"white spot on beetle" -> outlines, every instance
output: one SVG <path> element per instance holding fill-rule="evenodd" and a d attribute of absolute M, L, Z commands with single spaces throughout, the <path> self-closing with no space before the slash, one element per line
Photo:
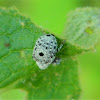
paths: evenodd
<path fill-rule="evenodd" d="M 62 46 L 62 45 L 58 48 L 57 40 L 56 40 L 55 36 L 51 34 L 46 34 L 48 35 L 44 35 L 37 39 L 36 43 L 35 44 L 33 52 L 33 60 L 37 61 L 36 62 L 36 63 L 40 69 L 45 69 L 52 63 L 56 63 L 55 60 L 56 62 L 55 58 L 56 60 L 56 54 L 59 50 L 60 52 L 60 50 Z M 57 65 L 58 63 L 58 58 L 57 60 Z M 59 61 L 61 61 L 60 58 Z"/>

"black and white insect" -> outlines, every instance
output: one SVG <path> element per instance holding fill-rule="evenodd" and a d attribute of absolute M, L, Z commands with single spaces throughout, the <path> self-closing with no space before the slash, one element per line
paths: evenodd
<path fill-rule="evenodd" d="M 34 47 L 33 52 L 33 57 L 32 55 L 33 59 L 34 60 L 35 60 L 37 64 L 40 69 L 45 69 L 49 66 L 48 65 L 52 63 L 59 64 L 59 63 L 61 60 L 56 58 L 56 53 L 59 52 L 63 45 L 62 43 L 58 49 L 58 46 L 57 41 L 54 35 L 52 34 L 46 34 L 44 35 L 37 39 L 37 40 Z"/>

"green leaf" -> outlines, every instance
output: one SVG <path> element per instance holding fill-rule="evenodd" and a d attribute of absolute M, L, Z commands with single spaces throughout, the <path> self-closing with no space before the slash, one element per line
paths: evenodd
<path fill-rule="evenodd" d="M 100 32 L 99 34 L 100 30 L 100 10 L 96 8 L 93 8 L 88 7 L 84 8 L 79 8 L 73 11 L 68 14 L 68 18 L 67 25 L 66 25 L 64 33 L 67 40 L 74 45 L 75 45 L 83 49 L 93 49 L 98 42 L 99 42 L 100 38 Z"/>
<path fill-rule="evenodd" d="M 29 100 L 35 98 L 33 99 L 41 98 L 45 99 L 46 98 L 50 98 L 54 99 L 59 98 L 65 99 L 66 98 L 78 98 L 80 93 L 80 90 L 78 82 L 77 67 L 77 61 L 71 60 L 75 58 L 68 57 L 68 58 L 65 56 L 69 56 L 78 54 L 82 52 L 83 51 L 73 46 L 69 43 L 65 43 L 61 51 L 57 55 L 62 59 L 61 64 L 56 66 L 52 65 L 51 65 L 45 70 L 40 70 L 36 64 L 34 60 L 33 62 L 32 56 L 33 48 L 37 39 L 38 38 L 45 33 L 50 33 L 38 27 L 30 21 L 30 19 L 20 15 L 15 9 L 0 9 L 0 57 L 0 90 L 1 94 L 5 89 L 5 91 L 9 89 L 18 88 L 26 90 L 28 93 Z M 59 46 L 63 40 L 57 38 L 58 42 Z M 37 95 L 35 95 L 35 92 L 37 92 Z M 69 50 L 72 49 L 71 51 Z"/>

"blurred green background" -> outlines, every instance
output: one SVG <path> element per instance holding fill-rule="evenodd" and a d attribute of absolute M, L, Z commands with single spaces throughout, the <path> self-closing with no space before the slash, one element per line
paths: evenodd
<path fill-rule="evenodd" d="M 46 29 L 60 37 L 64 30 L 64 27 L 67 20 L 67 13 L 74 9 L 78 7 L 85 7 L 89 6 L 94 7 L 99 7 L 100 5 L 100 0 L 0 0 L 0 7 L 10 7 L 14 6 L 19 9 L 19 11 L 21 14 L 26 16 L 29 17 L 32 21 L 33 22 L 39 26 L 44 27 L 42 28 Z M 100 73 L 100 47 L 98 46 L 94 53 L 90 53 L 82 55 L 79 56 L 79 61 L 80 65 L 79 68 L 79 72 L 80 84 L 82 91 L 80 99 L 83 100 L 93 100 L 100 99 L 100 77 L 99 79 Z M 0 100 L 21 100 L 25 99 L 26 92 L 19 90 L 8 90 L 8 91 L 0 95 Z"/>

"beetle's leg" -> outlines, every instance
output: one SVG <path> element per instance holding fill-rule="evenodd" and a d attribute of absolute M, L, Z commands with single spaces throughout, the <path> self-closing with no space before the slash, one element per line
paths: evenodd
<path fill-rule="evenodd" d="M 61 59 L 59 58 L 55 58 L 55 59 L 52 63 L 55 65 L 59 65 L 61 61 Z"/>
<path fill-rule="evenodd" d="M 60 46 L 57 51 L 58 53 L 60 51 L 66 41 L 65 39 L 61 45 L 60 43 Z"/>

